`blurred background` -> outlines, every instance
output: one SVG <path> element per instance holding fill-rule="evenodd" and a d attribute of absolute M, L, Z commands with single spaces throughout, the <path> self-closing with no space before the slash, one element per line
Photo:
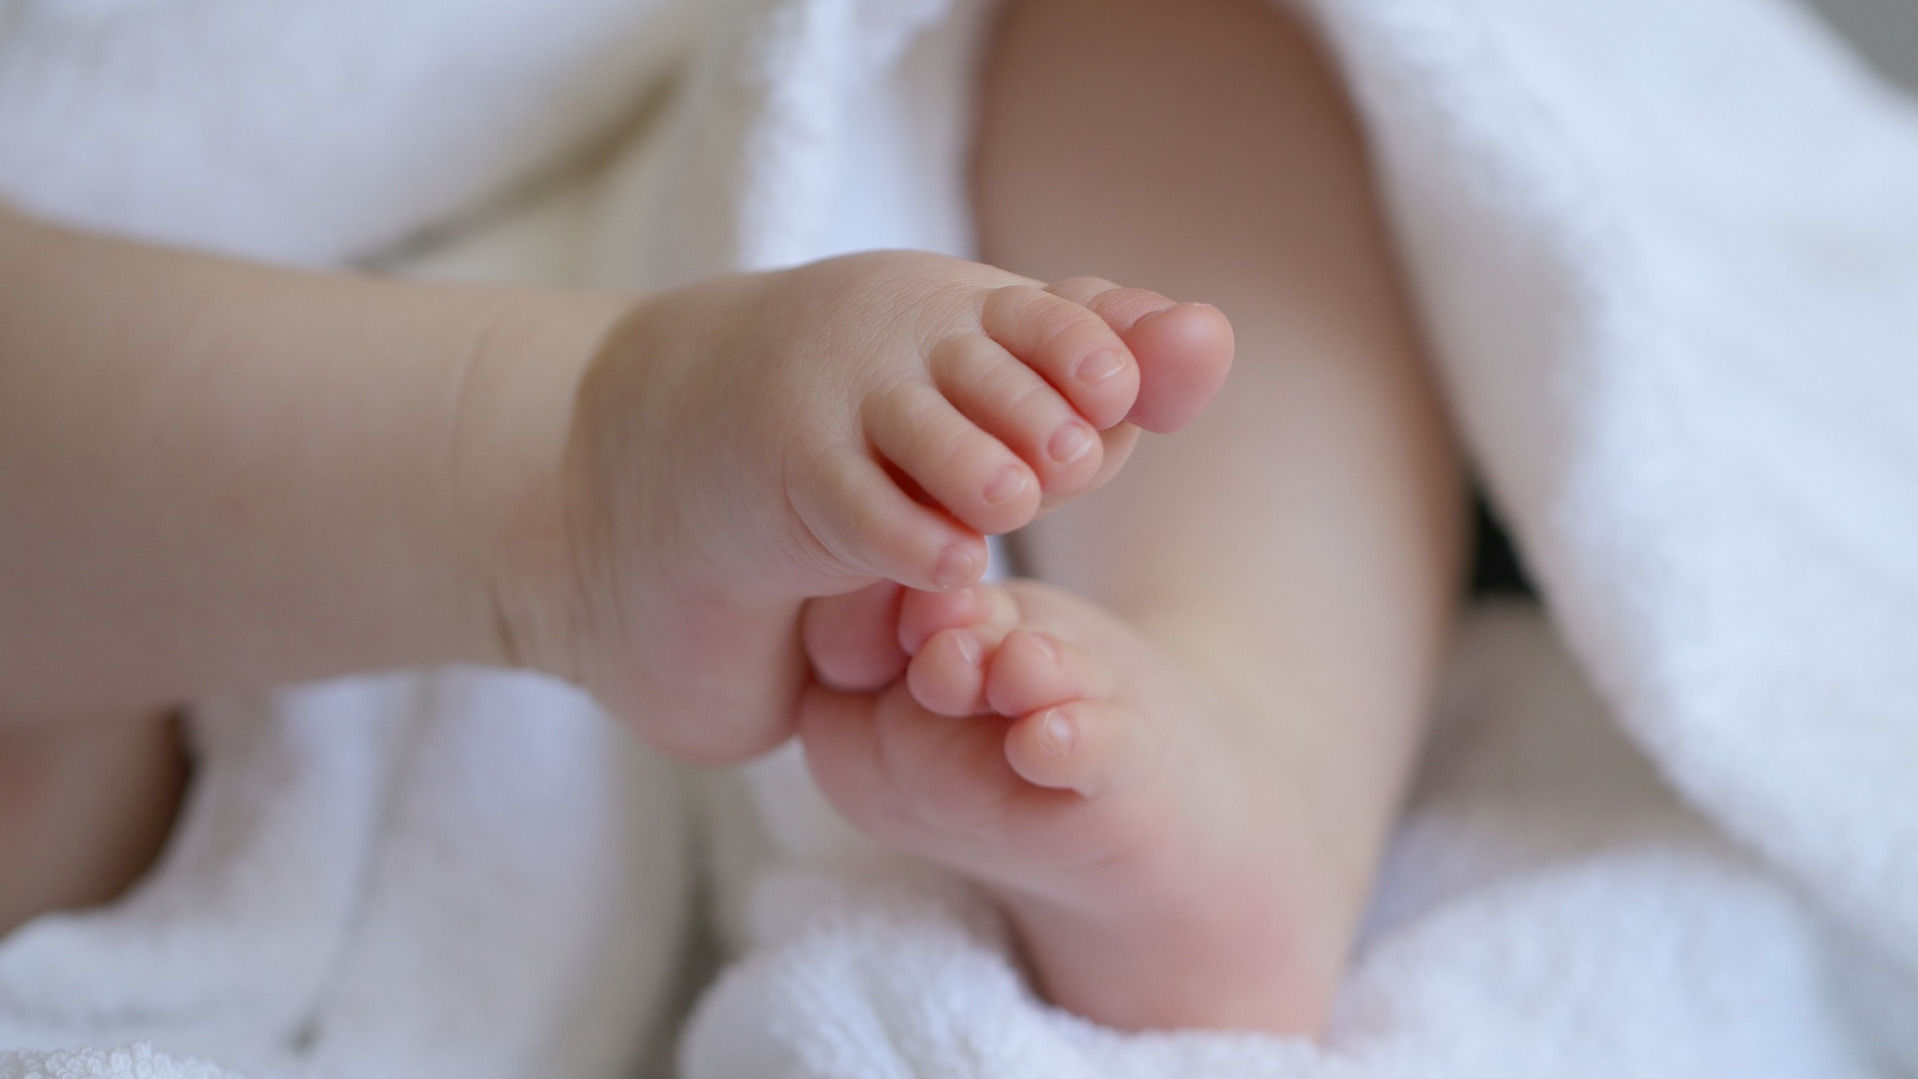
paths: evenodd
<path fill-rule="evenodd" d="M 1918 0 L 1803 0 L 1806 4 L 1822 13 L 1855 43 L 1858 48 L 1883 72 L 1913 89 L 1918 89 Z"/>

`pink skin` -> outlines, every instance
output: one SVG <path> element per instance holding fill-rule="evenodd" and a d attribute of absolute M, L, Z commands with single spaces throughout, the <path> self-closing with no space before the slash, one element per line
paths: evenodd
<path fill-rule="evenodd" d="M 1001 900 L 1048 999 L 1087 1018 L 1124 1028 L 1197 1026 L 1292 1030 L 1321 1026 L 1341 946 L 1302 927 L 1329 924 L 1312 841 L 1299 827 L 1298 795 L 1258 764 L 1284 750 L 1261 710 L 1217 688 L 1224 683 L 1094 605 L 1040 582 L 1018 581 L 937 595 L 883 586 L 811 605 L 804 635 L 820 681 L 802 700 L 799 731 L 814 776 L 828 797 L 855 825 L 881 842 L 936 860 L 972 877 Z"/>
<path fill-rule="evenodd" d="M 643 302 L 610 336 L 580 380 L 566 465 L 565 551 L 542 574 L 563 599 L 520 643 L 522 658 L 582 682 L 664 751 L 714 763 L 755 755 L 789 735 L 793 701 L 804 678 L 795 625 L 805 599 L 851 592 L 883 579 L 931 590 L 965 588 L 986 568 L 985 535 L 1019 529 L 1052 504 L 1095 490 L 1119 467 L 1141 429 L 1167 430 L 1191 420 L 1217 390 L 1231 361 L 1231 329 L 1215 309 L 1083 277 L 1047 286 L 988 267 L 921 253 L 889 252 L 845 257 L 786 271 L 710 282 Z"/>
<path fill-rule="evenodd" d="M 11 653 L 0 760 L 14 812 L 0 814 L 1 863 L 23 869 L 0 883 L 0 930 L 49 907 L 99 901 L 143 872 L 166 829 L 181 780 L 170 701 L 355 671 L 451 661 L 522 665 L 581 682 L 661 749 L 700 761 L 738 760 L 788 737 L 803 676 L 797 625 L 802 602 L 885 579 L 963 588 L 984 568 L 984 539 L 1105 482 L 1145 427 L 1176 427 L 1206 403 L 1230 362 L 1231 331 L 1217 310 L 1081 277 L 1050 285 L 961 260 L 903 252 L 866 254 L 640 297 L 398 284 L 294 273 L 83 235 L 0 212 L 0 247 L 44 287 L 15 295 L 0 400 L 24 402 L 0 433 L 30 468 L 0 476 L 37 526 L 0 544 L 0 573 L 52 632 Z M 40 301 L 80 289 L 106 320 Z M 126 780 L 103 786 L 60 782 L 94 772 Z M 70 657 L 114 655 L 111 671 Z M 28 422 L 71 413 L 97 423 Z"/>

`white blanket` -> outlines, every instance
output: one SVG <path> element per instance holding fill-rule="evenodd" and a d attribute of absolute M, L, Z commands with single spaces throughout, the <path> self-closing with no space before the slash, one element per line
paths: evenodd
<path fill-rule="evenodd" d="M 988 910 L 947 878 L 878 858 L 833 823 L 786 758 L 753 773 L 751 803 L 718 799 L 709 831 L 737 961 L 701 1003 L 679 1053 L 687 1076 L 1864 1075 L 1918 1070 L 1918 787 L 1918 392 L 1918 114 L 1783 0 L 1318 0 L 1312 2 L 1368 123 L 1398 234 L 1460 425 L 1552 611 L 1494 610 L 1467 619 L 1427 767 L 1387 865 L 1327 1044 L 1212 1034 L 1118 1035 L 1044 1007 L 1022 985 Z M 642 286 L 883 244 L 964 251 L 963 101 L 982 11 L 964 0 L 731 0 L 684 19 L 667 4 L 216 0 L 70 0 L 0 5 L 0 192 L 52 215 L 278 258 L 364 259 L 410 238 L 411 269 Z M 460 672 L 331 686 L 209 709 L 199 718 L 205 777 L 161 869 L 116 909 L 42 920 L 0 942 L 0 1076 L 196 1075 L 187 1054 L 248 1074 L 611 1076 L 660 1008 L 685 913 L 672 780 L 641 757 L 615 766 L 578 698 L 530 679 Z"/>

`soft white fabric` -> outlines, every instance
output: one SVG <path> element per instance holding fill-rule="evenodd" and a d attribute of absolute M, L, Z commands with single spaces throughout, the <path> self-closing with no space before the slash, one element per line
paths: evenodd
<path fill-rule="evenodd" d="M 1323 24 L 1368 123 L 1403 248 L 1459 421 L 1549 598 L 1556 629 L 1525 611 L 1484 612 L 1468 623 L 1421 788 L 1391 853 L 1332 1036 L 1324 1047 L 1233 1034 L 1118 1035 L 1041 1006 L 1023 987 L 988 908 L 947 878 L 876 857 L 827 815 L 789 756 L 754 773 L 751 801 L 719 799 L 709 831 L 731 938 L 745 953 L 698 1010 L 679 1058 L 687 1076 L 1855 1075 L 1918 1069 L 1918 1041 L 1902 1021 L 1918 1003 L 1918 796 L 1903 778 L 1918 753 L 1918 405 L 1918 115 L 1779 0 L 1321 0 L 1304 5 Z M 984 11 L 966 0 L 729 0 L 725 3 L 204 0 L 0 2 L 0 195 L 70 220 L 282 259 L 370 260 L 404 271 L 641 286 L 885 244 L 963 251 L 965 93 Z M 678 786 L 569 691 L 529 678 L 462 671 L 351 681 L 201 708 L 194 729 L 203 764 L 186 820 L 156 874 L 113 909 L 42 919 L 0 941 L 0 1076 L 617 1075 L 658 1017 L 687 929 Z"/>
<path fill-rule="evenodd" d="M 641 92 L 667 75 L 694 30 L 701 5 L 655 0 L 569 0 L 561 5 L 512 0 L 330 0 L 323 4 L 278 0 L 7 0 L 0 12 L 0 190 L 22 206 L 86 225 L 283 261 L 329 262 L 358 257 L 470 211 L 538 171 L 550 171 L 617 129 Z"/>
<path fill-rule="evenodd" d="M 167 1054 L 194 1054 L 249 1075 L 436 1076 L 617 1075 L 643 1052 L 689 938 L 689 874 L 680 788 L 673 773 L 610 726 L 583 695 L 530 675 L 457 670 L 356 679 L 204 706 L 193 715 L 194 788 L 176 837 L 154 872 L 120 903 L 100 911 L 42 917 L 0 941 L 0 1077 L 202 1074 Z M 159 1048 L 129 1073 L 113 1054 L 61 1057 L 57 1051 L 143 1043 Z"/>

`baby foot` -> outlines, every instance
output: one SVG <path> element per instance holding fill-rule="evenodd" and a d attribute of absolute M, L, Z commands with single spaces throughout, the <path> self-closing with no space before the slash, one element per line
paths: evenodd
<path fill-rule="evenodd" d="M 684 758 L 720 762 L 759 752 L 790 734 L 791 704 L 804 677 L 795 624 L 805 598 L 850 592 L 881 578 L 923 589 L 962 589 L 986 567 L 985 535 L 1019 529 L 1052 502 L 1086 493 L 1112 475 L 1141 427 L 1168 429 L 1191 419 L 1217 390 L 1231 359 L 1230 330 L 1217 310 L 1087 278 L 1046 286 L 984 266 L 930 255 L 896 252 L 849 256 L 791 270 L 711 282 L 644 301 L 609 337 L 579 384 L 566 463 L 565 555 L 551 573 L 565 599 L 529 646 L 638 726 L 657 746 Z"/>
<path fill-rule="evenodd" d="M 1206 1026 L 1307 1033 L 1323 1030 L 1360 894 L 1307 835 L 1294 761 L 1274 716 L 1215 687 L 1220 685 L 1095 606 L 1039 582 L 1014 582 L 938 595 L 881 588 L 815 605 L 806 618 L 809 652 L 821 671 L 883 677 L 871 626 L 890 603 L 890 648 L 904 676 L 865 692 L 810 686 L 802 700 L 799 731 L 811 770 L 826 795 L 853 824 L 879 841 L 940 862 L 973 878 L 1001 902 L 1047 999 L 1097 1022 L 1128 1029 Z"/>

